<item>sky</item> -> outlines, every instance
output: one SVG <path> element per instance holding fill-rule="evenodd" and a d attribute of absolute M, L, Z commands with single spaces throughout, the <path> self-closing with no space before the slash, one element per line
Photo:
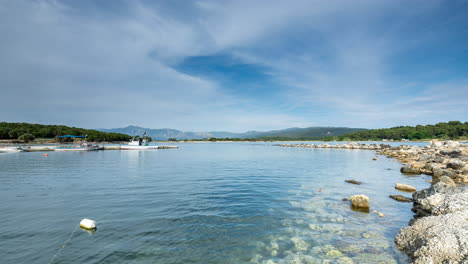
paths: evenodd
<path fill-rule="evenodd" d="M 0 121 L 66 125 L 87 128 L 115 128 L 135 125 L 150 128 L 171 128 L 186 131 L 220 131 L 243 132 L 250 130 L 263 131 L 293 127 L 336 126 L 367 128 L 383 128 L 404 125 L 432 124 L 454 120 L 467 122 L 468 82 L 468 1 L 396 0 L 355 0 L 351 1 L 293 0 L 289 1 L 261 0 L 193 0 L 134 0 L 0 0 Z"/>

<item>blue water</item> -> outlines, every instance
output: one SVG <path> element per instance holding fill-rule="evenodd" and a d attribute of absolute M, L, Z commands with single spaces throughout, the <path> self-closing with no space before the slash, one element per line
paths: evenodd
<path fill-rule="evenodd" d="M 401 164 L 379 155 L 374 162 L 375 152 L 366 150 L 285 148 L 268 143 L 179 143 L 179 149 L 138 151 L 50 152 L 47 158 L 40 152 L 0 154 L 0 211 L 2 215 L 0 229 L 0 263 L 278 263 L 409 263 L 408 258 L 394 247 L 393 238 L 401 227 L 405 226 L 412 216 L 410 204 L 397 202 L 389 198 L 388 194 L 403 194 L 394 189 L 395 182 L 408 183 L 420 189 L 428 187 L 427 176 L 404 176 L 399 171 Z M 348 202 L 340 200 L 355 194 L 365 194 L 371 198 L 371 213 L 364 213 L 351 210 Z M 97 220 L 98 231 L 92 233 L 76 228 L 83 217 Z M 344 179 L 354 179 L 365 182 L 360 186 L 344 183 Z M 386 215 L 380 219 L 372 210 L 382 211 Z"/>

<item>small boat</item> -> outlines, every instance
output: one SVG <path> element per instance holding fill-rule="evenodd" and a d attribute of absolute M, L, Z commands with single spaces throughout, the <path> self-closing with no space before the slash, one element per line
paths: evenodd
<path fill-rule="evenodd" d="M 55 151 L 93 151 L 101 149 L 98 145 L 85 142 L 83 142 L 79 144 L 71 144 L 67 145 L 65 144 L 55 147 Z M 73 138 L 74 140 L 77 138 L 87 138 L 87 136 L 80 136 L 67 135 L 63 136 L 57 136 L 58 139 L 65 138 Z"/>
<path fill-rule="evenodd" d="M 146 131 L 142 139 L 140 136 L 134 137 L 133 137 L 131 141 L 126 145 L 121 145 L 120 148 L 122 150 L 145 150 L 158 149 L 158 146 L 153 145 L 149 145 L 148 141 L 146 137 Z"/>
<path fill-rule="evenodd" d="M 86 143 L 84 143 L 77 145 L 61 145 L 56 147 L 55 150 L 56 151 L 93 151 L 98 150 L 101 148 L 97 145 L 93 144 L 89 144 L 85 142 Z"/>
<path fill-rule="evenodd" d="M 24 151 L 21 147 L 11 146 L 4 147 L 6 146 L 0 146 L 0 153 L 7 153 L 20 152 Z"/>

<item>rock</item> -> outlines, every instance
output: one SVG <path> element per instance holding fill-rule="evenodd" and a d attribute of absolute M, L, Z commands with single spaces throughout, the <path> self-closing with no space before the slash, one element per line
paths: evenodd
<path fill-rule="evenodd" d="M 447 164 L 447 168 L 451 168 L 457 170 L 464 168 L 465 164 L 463 161 L 455 159 L 451 159 Z"/>
<path fill-rule="evenodd" d="M 336 262 L 338 264 L 354 264 L 353 260 L 349 257 L 343 257 L 339 258 Z"/>
<path fill-rule="evenodd" d="M 412 202 L 414 201 L 410 198 L 405 197 L 401 195 L 389 195 L 389 197 L 397 201 L 402 202 Z"/>
<path fill-rule="evenodd" d="M 345 180 L 345 182 L 353 184 L 360 185 L 363 183 L 355 180 Z"/>
<path fill-rule="evenodd" d="M 442 169 L 438 168 L 440 169 L 433 169 L 433 174 L 432 174 L 434 178 L 438 178 L 444 176 L 446 176 L 450 178 L 455 178 L 456 176 L 456 174 L 452 171 L 449 169 Z"/>
<path fill-rule="evenodd" d="M 353 207 L 368 209 L 369 207 L 369 197 L 366 196 L 366 195 L 360 194 L 362 195 L 355 195 L 350 197 L 351 202 Z"/>
<path fill-rule="evenodd" d="M 355 257 L 352 259 L 356 262 L 354 263 L 365 264 L 397 264 L 397 262 L 392 256 L 385 254 L 378 254 L 362 253 L 360 254 L 359 254 Z"/>
<path fill-rule="evenodd" d="M 449 140 L 444 142 L 444 146 L 447 146 L 449 148 L 456 148 L 460 147 L 460 142 Z"/>
<path fill-rule="evenodd" d="M 306 251 L 309 246 L 309 244 L 302 239 L 298 237 L 294 237 L 290 239 L 294 244 L 294 249 L 297 251 Z"/>
<path fill-rule="evenodd" d="M 450 178 L 446 176 L 441 176 L 440 178 L 436 178 L 435 181 L 431 182 L 434 184 L 440 182 L 448 185 L 452 187 L 455 187 L 456 185 L 454 181 Z"/>
<path fill-rule="evenodd" d="M 416 190 L 416 188 L 410 185 L 398 183 L 396 184 L 395 185 L 395 189 L 397 189 L 402 191 L 411 192 L 415 192 Z"/>
<path fill-rule="evenodd" d="M 426 164 L 425 162 L 417 162 L 415 163 L 414 163 L 410 166 L 415 169 L 420 169 L 425 168 Z"/>
<path fill-rule="evenodd" d="M 342 201 L 348 201 L 348 199 L 346 198 L 342 198 Z"/>
<path fill-rule="evenodd" d="M 384 215 L 384 214 L 378 211 L 374 210 L 373 213 L 377 214 L 379 217 L 383 217 Z"/>
<path fill-rule="evenodd" d="M 431 146 L 435 148 L 439 148 L 443 146 L 444 144 L 444 143 L 439 141 L 435 139 L 434 138 L 431 142 Z"/>
<path fill-rule="evenodd" d="M 341 252 L 338 250 L 330 250 L 326 255 L 326 257 L 331 258 L 335 258 L 343 256 L 342 252 Z"/>
<path fill-rule="evenodd" d="M 417 175 L 421 174 L 421 170 L 418 168 L 414 168 L 410 166 L 403 166 L 400 170 L 401 173 L 406 174 L 413 175 Z"/>
<path fill-rule="evenodd" d="M 439 214 L 451 212 L 464 207 L 468 207 L 468 189 L 455 187 L 448 181 L 442 177 L 442 181 L 432 185 L 430 188 L 422 190 L 413 194 L 414 203 L 412 211 L 416 213 L 415 218 L 418 218 L 431 215 L 435 213 Z"/>
<path fill-rule="evenodd" d="M 411 226 L 401 229 L 395 240 L 399 249 L 407 253 L 412 259 L 414 264 L 439 263 L 465 263 L 468 259 L 468 229 L 465 224 L 468 218 L 468 210 L 464 210 L 440 216 L 430 216 L 418 219 Z"/>
<path fill-rule="evenodd" d="M 452 158 L 458 157 L 462 154 L 462 150 L 457 148 L 451 148 L 449 149 L 444 149 L 439 151 L 440 154 L 447 156 L 454 157 Z"/>

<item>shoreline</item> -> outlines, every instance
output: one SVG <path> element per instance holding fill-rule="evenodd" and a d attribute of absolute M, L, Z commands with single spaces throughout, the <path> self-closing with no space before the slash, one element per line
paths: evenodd
<path fill-rule="evenodd" d="M 323 144 L 319 145 L 309 144 L 280 144 L 276 146 L 285 147 L 322 148 L 375 150 L 377 154 L 396 159 L 402 164 L 401 173 L 409 175 L 419 175 L 424 174 L 432 176 L 432 187 L 412 193 L 414 218 L 410 220 L 407 227 L 403 227 L 395 238 L 395 243 L 399 249 L 407 254 L 415 264 L 438 263 L 468 263 L 468 145 L 455 141 L 439 141 L 433 140 L 430 145 L 422 147 L 414 145 L 402 145 L 395 147 L 385 144 L 378 145 L 374 144 L 367 145 L 354 142 L 337 145 Z"/>

